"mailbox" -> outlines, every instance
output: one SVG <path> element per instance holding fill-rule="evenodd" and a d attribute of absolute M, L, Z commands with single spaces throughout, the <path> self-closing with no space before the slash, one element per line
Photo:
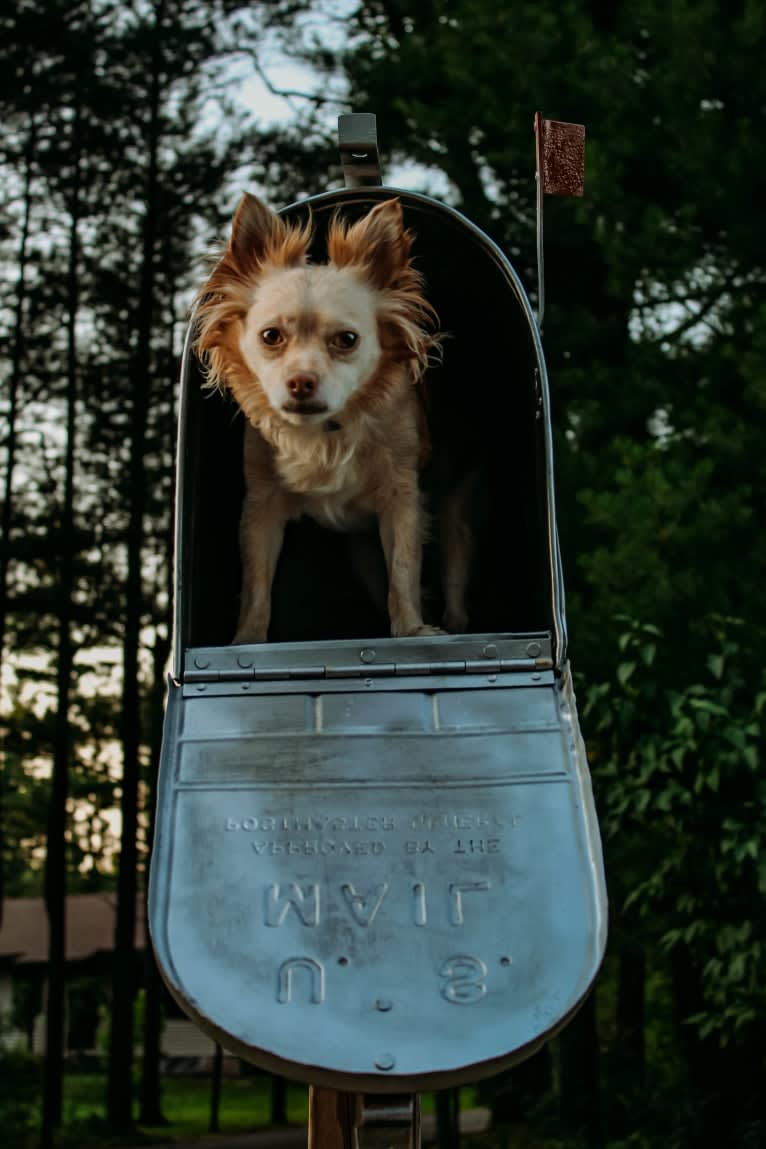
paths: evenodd
<path fill-rule="evenodd" d="M 232 646 L 239 590 L 238 520 L 242 499 L 242 418 L 227 398 L 204 390 L 190 331 L 183 360 L 178 461 L 176 633 L 163 745 L 150 894 L 151 935 L 167 985 L 184 1010 L 223 1046 L 271 1071 L 335 1089 L 363 1092 L 414 1092 L 462 1083 L 502 1070 L 534 1051 L 572 1017 L 598 971 L 606 939 L 606 903 L 599 834 L 567 657 L 565 615 L 555 510 L 548 383 L 539 327 L 519 277 L 505 254 L 468 218 L 433 198 L 385 186 L 355 186 L 322 194 L 283 209 L 288 218 L 314 218 L 319 259 L 326 225 L 335 211 L 356 218 L 385 197 L 399 197 L 407 226 L 416 233 L 415 256 L 445 333 L 444 359 L 429 381 L 428 405 L 434 439 L 472 475 L 469 513 L 474 538 L 466 633 L 391 639 L 385 612 L 357 575 L 347 537 L 301 521 L 289 529 L 275 581 L 272 624 L 268 643 Z M 436 539 L 424 567 L 426 602 L 441 611 Z M 435 466 L 425 477 L 435 519 L 449 482 Z M 375 539 L 361 540 L 375 564 Z"/>

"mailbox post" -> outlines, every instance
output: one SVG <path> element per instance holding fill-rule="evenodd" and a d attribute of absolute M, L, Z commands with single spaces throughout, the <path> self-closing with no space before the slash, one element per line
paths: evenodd
<path fill-rule="evenodd" d="M 395 1095 L 363 1095 L 310 1086 L 309 1094 L 308 1149 L 420 1149 L 420 1103 L 417 1094 Z"/>

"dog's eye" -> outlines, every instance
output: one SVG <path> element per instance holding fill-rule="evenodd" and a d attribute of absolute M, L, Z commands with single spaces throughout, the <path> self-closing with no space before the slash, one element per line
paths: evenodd
<path fill-rule="evenodd" d="M 262 341 L 268 346 L 275 347 L 282 343 L 284 339 L 283 335 L 280 329 L 276 327 L 270 327 L 265 329 L 260 333 Z"/>
<path fill-rule="evenodd" d="M 333 347 L 337 349 L 346 351 L 351 349 L 357 344 L 359 337 L 355 332 L 348 330 L 338 332 L 332 337 L 330 341 Z"/>

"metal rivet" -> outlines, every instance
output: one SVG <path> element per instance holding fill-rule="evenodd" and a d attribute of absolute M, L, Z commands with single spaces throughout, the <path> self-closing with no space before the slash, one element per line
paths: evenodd
<path fill-rule="evenodd" d="M 534 672 L 531 676 L 533 680 L 537 681 L 541 679 L 542 675 L 538 672 Z"/>
<path fill-rule="evenodd" d="M 393 1069 L 396 1063 L 393 1055 L 389 1053 L 384 1053 L 375 1059 L 375 1065 L 379 1070 L 386 1071 Z"/>
<path fill-rule="evenodd" d="M 497 658 L 498 654 L 497 648 L 495 644 L 487 644 L 483 649 L 482 653 L 484 657 L 488 659 L 492 659 Z"/>
<path fill-rule="evenodd" d="M 360 653 L 360 657 L 361 661 L 368 664 L 373 662 L 375 660 L 376 654 L 375 650 L 371 648 L 363 648 Z"/>
<path fill-rule="evenodd" d="M 200 656 L 196 656 L 194 662 L 195 667 L 201 670 L 207 669 L 210 665 L 210 659 L 206 657 Z"/>
<path fill-rule="evenodd" d="M 240 667 L 244 669 L 251 668 L 253 664 L 253 657 L 249 655 L 242 654 L 237 657 L 237 663 Z"/>
<path fill-rule="evenodd" d="M 536 642 L 530 642 L 526 648 L 526 652 L 529 657 L 537 657 L 541 652 L 541 647 L 540 643 Z"/>
<path fill-rule="evenodd" d="M 488 682 L 492 684 L 496 682 L 497 680 L 497 675 L 491 675 L 489 676 L 488 677 Z"/>
<path fill-rule="evenodd" d="M 251 683 L 243 683 L 242 686 L 242 690 L 245 691 L 249 691 L 251 687 Z"/>
<path fill-rule="evenodd" d="M 375 1005 L 376 1009 L 381 1012 L 386 1012 L 392 1009 L 393 1004 L 391 1000 L 384 998 L 380 998 L 376 1000 Z"/>
<path fill-rule="evenodd" d="M 364 685 L 367 687 L 371 687 L 374 681 L 370 678 L 366 678 L 364 681 Z"/>
<path fill-rule="evenodd" d="M 196 688 L 198 692 L 205 692 L 207 688 L 207 684 L 200 683 L 196 685 Z"/>

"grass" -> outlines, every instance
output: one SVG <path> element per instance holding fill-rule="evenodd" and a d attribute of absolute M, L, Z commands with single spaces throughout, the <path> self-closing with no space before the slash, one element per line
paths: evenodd
<path fill-rule="evenodd" d="M 119 1137 L 110 1134 L 105 1119 L 106 1078 L 102 1073 L 68 1073 L 64 1081 L 64 1136 L 61 1148 L 94 1149 L 104 1146 L 128 1146 L 201 1137 L 209 1131 L 211 1086 L 209 1078 L 175 1076 L 162 1079 L 162 1108 L 168 1124 L 160 1126 L 138 1126 L 136 1135 Z M 259 1127 L 267 1127 L 271 1121 L 271 1078 L 264 1075 L 225 1077 L 222 1082 L 219 1116 L 220 1132 L 225 1133 L 250 1132 Z M 289 1124 L 302 1125 L 307 1121 L 308 1088 L 292 1082 L 287 1087 L 287 1116 Z M 461 1109 L 476 1104 L 474 1088 L 461 1089 Z M 422 1111 L 431 1113 L 434 1108 L 433 1094 L 422 1096 Z M 134 1105 L 134 1116 L 138 1119 L 138 1100 Z"/>
<path fill-rule="evenodd" d="M 211 1087 L 208 1078 L 172 1076 L 162 1079 L 162 1108 L 168 1124 L 157 1127 L 138 1125 L 139 1134 L 131 1143 L 199 1137 L 209 1130 Z M 251 1131 L 258 1126 L 267 1126 L 271 1120 L 271 1079 L 264 1076 L 225 1077 L 222 1082 L 219 1115 L 220 1130 L 227 1133 Z M 92 1144 L 110 1144 L 104 1139 L 106 1079 L 102 1074 L 76 1073 L 66 1075 L 64 1083 L 64 1127 L 84 1138 L 90 1128 L 95 1139 Z M 287 1093 L 287 1117 L 290 1124 L 305 1123 L 307 1115 L 307 1088 L 290 1082 Z M 138 1100 L 134 1104 L 134 1117 L 138 1120 Z M 131 1139 L 123 1139 L 113 1143 L 130 1144 Z M 98 1130 L 102 1130 L 102 1141 L 98 1141 Z"/>

